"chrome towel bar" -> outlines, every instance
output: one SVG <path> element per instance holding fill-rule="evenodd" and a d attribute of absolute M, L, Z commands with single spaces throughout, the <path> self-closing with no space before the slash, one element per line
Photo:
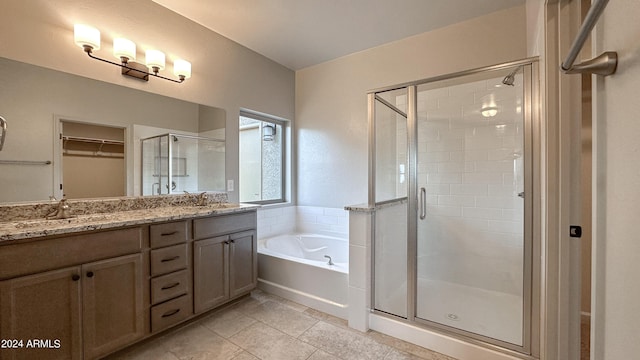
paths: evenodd
<path fill-rule="evenodd" d="M 615 73 L 617 66 L 617 53 L 611 51 L 605 52 L 597 57 L 578 64 L 574 64 L 575 60 L 582 49 L 593 28 L 604 10 L 609 0 L 595 0 L 592 4 L 584 20 L 564 62 L 560 66 L 561 70 L 566 74 L 589 73 L 607 76 Z"/>

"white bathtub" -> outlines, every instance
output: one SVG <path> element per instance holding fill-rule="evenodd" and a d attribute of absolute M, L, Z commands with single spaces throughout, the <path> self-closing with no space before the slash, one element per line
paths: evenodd
<path fill-rule="evenodd" d="M 274 294 L 345 319 L 347 318 L 348 290 L 348 239 L 314 234 L 288 234 L 258 240 L 258 274 L 259 288 Z M 333 264 L 329 265 L 326 256 L 330 256 Z"/>

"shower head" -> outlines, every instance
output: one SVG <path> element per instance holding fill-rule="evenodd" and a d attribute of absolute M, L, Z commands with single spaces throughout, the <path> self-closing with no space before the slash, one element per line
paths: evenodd
<path fill-rule="evenodd" d="M 504 85 L 513 86 L 514 86 L 515 77 L 512 75 L 510 74 L 506 76 L 505 77 L 502 82 Z"/>
<path fill-rule="evenodd" d="M 502 84 L 510 86 L 514 86 L 515 79 L 515 75 L 518 71 L 521 68 L 519 67 L 516 68 L 506 76 L 504 78 L 502 81 Z"/>

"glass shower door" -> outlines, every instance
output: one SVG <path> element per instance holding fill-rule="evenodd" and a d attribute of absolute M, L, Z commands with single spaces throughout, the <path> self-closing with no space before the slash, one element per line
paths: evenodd
<path fill-rule="evenodd" d="M 523 71 L 521 66 L 514 76 L 513 86 L 502 82 L 511 70 L 417 85 L 417 205 L 416 292 L 415 313 L 417 320 L 455 332 L 472 333 L 484 340 L 523 346 L 527 279 L 525 257 L 525 164 L 525 131 Z"/>
<path fill-rule="evenodd" d="M 407 305 L 408 291 L 411 287 L 407 270 L 408 203 L 407 198 L 408 175 L 409 173 L 407 135 L 407 89 L 397 89 L 376 94 L 374 99 L 375 127 L 375 189 L 373 201 L 378 208 L 375 215 L 374 274 L 374 309 L 404 318 L 408 316 Z"/>

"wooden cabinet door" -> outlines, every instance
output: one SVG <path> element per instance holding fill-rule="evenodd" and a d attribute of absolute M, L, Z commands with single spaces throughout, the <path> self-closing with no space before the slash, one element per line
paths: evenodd
<path fill-rule="evenodd" d="M 228 274 L 228 250 L 229 236 L 221 236 L 213 238 L 195 241 L 194 246 L 194 312 L 197 313 L 210 309 L 226 301 L 229 297 Z"/>
<path fill-rule="evenodd" d="M 84 354 L 86 359 L 93 359 L 122 347 L 143 337 L 145 332 L 144 322 L 145 318 L 143 310 L 143 281 L 142 254 L 134 254 L 82 265 L 83 321 Z"/>
<path fill-rule="evenodd" d="M 82 359 L 81 326 L 80 267 L 72 267 L 13 279 L 0 282 L 0 339 L 22 341 L 22 343 L 3 343 L 3 345 L 15 345 L 22 347 L 14 350 L 6 349 L 0 349 L 0 360 L 13 359 Z M 34 344 L 33 340 L 39 340 L 38 344 Z M 46 341 L 41 344 L 40 340 Z"/>
<path fill-rule="evenodd" d="M 256 231 L 246 231 L 230 235 L 229 273 L 230 277 L 230 296 L 234 297 L 248 292 L 257 286 L 257 255 L 256 257 L 257 246 Z"/>

